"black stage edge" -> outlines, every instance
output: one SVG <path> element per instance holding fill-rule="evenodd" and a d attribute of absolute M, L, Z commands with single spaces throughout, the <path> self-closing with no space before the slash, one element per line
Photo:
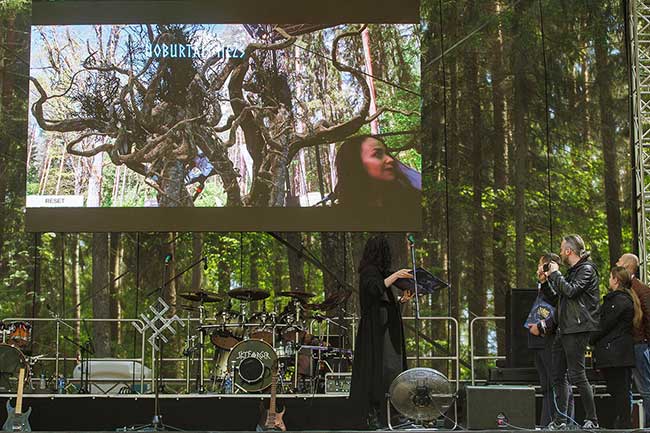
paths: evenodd
<path fill-rule="evenodd" d="M 271 23 L 275 24 L 343 23 L 419 23 L 419 0 L 404 0 L 397 2 L 390 0 L 330 0 L 321 2 L 298 0 L 169 0 L 160 1 L 140 0 L 83 0 L 69 1 L 33 0 L 33 21 L 35 25 L 74 24 L 182 23 Z"/>
<path fill-rule="evenodd" d="M 23 409 L 32 408 L 30 422 L 34 431 L 114 431 L 126 427 L 149 424 L 152 420 L 154 400 L 153 395 L 142 395 L 24 394 Z M 259 415 L 260 402 L 268 403 L 268 395 L 257 394 L 233 395 L 202 394 L 182 395 L 168 395 L 161 395 L 161 409 L 164 424 L 189 431 L 254 431 Z M 298 394 L 298 395 L 278 395 L 278 407 L 286 407 L 284 418 L 289 431 L 355 431 L 350 424 L 354 412 L 348 396 Z M 610 425 L 613 420 L 613 407 L 609 397 L 599 397 L 595 399 L 601 425 Z M 462 398 L 458 403 L 459 419 L 458 431 L 465 431 L 465 417 Z M 582 420 L 582 406 L 578 396 L 576 402 L 576 418 Z M 4 403 L 14 395 L 0 393 L 0 402 Z M 541 409 L 541 399 L 537 396 L 537 418 Z M 0 422 L 4 421 L 6 414 L 0 408 Z M 633 419 L 638 416 L 635 405 Z M 601 432 L 615 431 L 602 428 Z"/>
<path fill-rule="evenodd" d="M 29 419 L 33 431 L 114 431 L 119 428 L 149 424 L 152 420 L 154 405 L 153 395 L 94 395 L 72 394 L 67 395 L 25 394 L 23 404 L 23 411 L 32 408 L 32 413 Z M 254 431 L 259 418 L 261 396 L 251 394 L 242 396 L 208 395 L 161 395 L 160 406 L 164 424 L 184 430 L 239 431 Z M 351 429 L 345 422 L 353 418 L 348 397 L 334 396 L 291 395 L 286 397 L 278 396 L 278 406 L 287 408 L 283 419 L 290 430 L 336 430 Z M 10 395 L 0 395 L 0 402 L 4 403 Z M 0 419 L 5 419 L 4 410 L 0 409 Z M 268 405 L 268 395 L 263 401 Z"/>

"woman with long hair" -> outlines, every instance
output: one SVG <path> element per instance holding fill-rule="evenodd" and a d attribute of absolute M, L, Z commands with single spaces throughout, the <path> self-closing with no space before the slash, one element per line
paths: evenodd
<path fill-rule="evenodd" d="M 600 370 L 606 381 L 607 389 L 614 401 L 616 415 L 614 424 L 607 427 L 625 429 L 631 428 L 631 403 L 630 399 L 631 379 L 631 371 L 635 364 L 633 332 L 633 326 L 639 326 L 642 319 L 642 312 L 637 295 L 631 290 L 632 276 L 624 267 L 616 266 L 611 269 L 609 281 L 609 291 L 603 298 L 603 302 L 600 308 L 600 315 L 599 330 L 592 335 L 591 342 L 594 347 L 595 367 Z"/>
<path fill-rule="evenodd" d="M 374 236 L 367 241 L 359 266 L 359 285 L 360 319 L 356 338 L 351 389 L 351 399 L 358 415 L 355 425 L 360 428 L 386 426 L 386 394 L 393 379 L 406 369 L 406 356 L 400 308 L 400 304 L 411 299 L 413 295 L 406 291 L 399 299 L 390 288 L 398 278 L 412 278 L 410 271 L 406 269 L 391 272 L 391 252 L 387 239 L 382 236 Z"/>
<path fill-rule="evenodd" d="M 364 135 L 350 138 L 343 143 L 337 152 L 336 163 L 338 181 L 334 190 L 338 205 L 357 207 L 373 207 L 398 206 L 411 203 L 419 207 L 420 203 L 421 178 L 420 173 L 404 165 L 389 154 L 384 142 L 377 137 L 368 135 Z"/>

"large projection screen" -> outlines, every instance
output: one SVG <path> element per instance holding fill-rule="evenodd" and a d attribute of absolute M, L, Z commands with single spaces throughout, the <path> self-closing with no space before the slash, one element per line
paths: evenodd
<path fill-rule="evenodd" d="M 31 39 L 29 121 L 27 152 L 26 224 L 29 231 L 413 231 L 421 229 L 421 170 L 419 29 L 404 11 L 391 15 L 381 8 L 364 21 L 363 11 L 354 9 L 333 21 L 331 8 L 322 10 L 327 22 L 312 19 L 316 11 L 294 7 L 289 21 L 275 11 L 234 8 L 230 2 L 212 3 L 163 1 L 159 2 L 99 2 L 80 2 L 35 3 Z"/>

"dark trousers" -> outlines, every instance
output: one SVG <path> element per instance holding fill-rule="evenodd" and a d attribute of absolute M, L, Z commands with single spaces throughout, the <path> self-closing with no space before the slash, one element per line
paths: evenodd
<path fill-rule="evenodd" d="M 604 368 L 600 369 L 602 374 L 605 379 L 608 393 L 612 396 L 616 416 L 613 425 L 606 427 L 617 429 L 627 429 L 631 428 L 631 398 L 630 394 L 631 384 L 631 367 L 613 367 L 611 368 Z"/>
<path fill-rule="evenodd" d="M 534 359 L 536 369 L 538 373 L 540 385 L 540 390 L 543 397 L 541 415 L 539 425 L 546 426 L 556 417 L 557 412 L 555 408 L 553 393 L 552 346 L 554 335 L 546 337 L 547 341 L 544 349 L 533 349 L 535 354 Z M 570 395 L 568 401 L 568 406 L 567 415 L 572 418 L 574 417 L 574 399 L 571 390 L 569 389 Z"/>
<path fill-rule="evenodd" d="M 570 388 L 569 383 L 577 387 L 579 391 L 585 414 L 585 419 L 597 421 L 593 391 L 587 379 L 585 369 L 585 350 L 589 340 L 589 332 L 570 334 L 557 334 L 553 344 L 552 352 L 553 372 L 553 388 L 559 414 L 555 417 L 557 422 L 566 422 L 566 418 Z"/>
<path fill-rule="evenodd" d="M 650 344 L 646 343 L 635 344 L 634 350 L 635 350 L 636 367 L 633 371 L 633 378 L 638 391 L 643 399 L 644 417 L 644 423 L 646 428 L 650 427 Z"/>

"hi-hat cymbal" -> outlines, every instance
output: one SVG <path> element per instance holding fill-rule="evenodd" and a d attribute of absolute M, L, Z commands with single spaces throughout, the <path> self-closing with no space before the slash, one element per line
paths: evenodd
<path fill-rule="evenodd" d="M 243 301 L 255 301 L 265 299 L 270 296 L 269 292 L 265 290 L 256 288 L 247 288 L 242 287 L 233 289 L 227 292 L 229 297 Z"/>
<path fill-rule="evenodd" d="M 194 292 L 182 293 L 178 295 L 187 300 L 191 301 L 195 301 L 205 303 L 222 301 L 222 299 L 219 295 L 215 293 L 199 290 Z"/>
<path fill-rule="evenodd" d="M 315 294 L 302 291 L 294 290 L 292 291 L 286 291 L 280 292 L 279 291 L 278 296 L 289 297 L 303 301 L 305 301 L 310 298 L 315 296 Z"/>

